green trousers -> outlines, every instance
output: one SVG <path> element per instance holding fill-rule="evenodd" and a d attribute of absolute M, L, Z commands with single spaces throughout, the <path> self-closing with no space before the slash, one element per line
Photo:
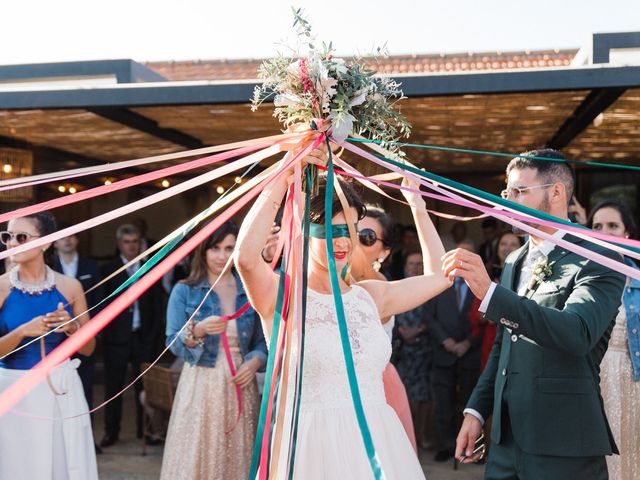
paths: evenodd
<path fill-rule="evenodd" d="M 485 471 L 485 480 L 590 480 L 608 480 L 609 478 L 605 456 L 585 457 L 562 457 L 530 454 L 522 451 L 514 440 L 507 408 L 503 404 L 502 413 L 502 440 L 500 444 L 492 442 Z"/>

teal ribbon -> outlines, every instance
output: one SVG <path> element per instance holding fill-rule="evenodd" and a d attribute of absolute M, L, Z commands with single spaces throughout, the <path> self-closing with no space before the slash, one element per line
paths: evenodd
<path fill-rule="evenodd" d="M 311 223 L 309 233 L 311 237 L 321 239 L 327 239 L 327 226 L 319 224 Z M 331 224 L 331 236 L 336 238 L 343 237 L 350 237 L 348 225 L 346 224 Z"/>
<path fill-rule="evenodd" d="M 293 423 L 293 431 L 291 443 L 292 446 L 289 464 L 289 480 L 293 480 L 293 469 L 295 462 L 298 428 L 299 413 L 302 393 L 302 382 L 304 367 L 304 362 L 306 323 L 309 254 L 309 246 L 310 226 L 312 225 L 310 221 L 310 203 L 311 195 L 305 195 L 305 202 L 303 220 L 303 256 L 302 291 L 302 305 L 301 312 L 302 316 L 301 339 L 301 346 L 299 354 L 300 362 L 300 368 L 298 377 L 297 392 L 297 398 L 294 412 Z M 310 193 L 313 186 L 312 180 L 314 176 L 310 173 L 305 175 L 306 191 Z M 315 165 L 309 165 L 307 169 L 316 169 Z"/>
<path fill-rule="evenodd" d="M 479 155 L 486 155 L 512 158 L 517 157 L 540 160 L 555 162 L 564 162 L 576 164 L 617 169 L 622 169 L 636 171 L 640 171 L 640 166 L 635 166 L 614 164 L 599 162 L 552 158 L 548 157 L 538 156 L 523 155 L 508 153 L 468 149 L 421 144 L 386 141 L 383 144 L 396 145 L 402 148 L 404 147 L 425 149 Z M 372 143 L 380 145 L 382 142 L 378 140 L 374 140 L 350 137 L 346 140 L 357 143 Z"/>
<path fill-rule="evenodd" d="M 341 342 L 349 384 L 356 416 L 365 448 L 372 471 L 376 480 L 385 479 L 373 442 L 364 412 L 358 385 L 350 343 L 338 277 L 333 247 L 333 233 L 331 228 L 326 228 L 326 243 L 330 280 L 334 299 Z M 329 158 L 327 166 L 327 179 L 325 199 L 325 221 L 328 227 L 332 218 L 332 210 L 334 183 L 334 169 L 331 148 L 328 138 L 327 143 Z"/>
<path fill-rule="evenodd" d="M 421 170 L 415 167 L 398 162 L 380 155 L 374 155 L 383 161 L 421 177 L 429 179 L 444 185 L 481 198 L 487 201 L 495 203 L 532 216 L 536 218 L 554 222 L 568 226 L 581 228 L 588 232 L 590 229 L 582 225 L 549 214 L 505 199 L 478 189 L 432 173 Z M 640 248 L 634 247 L 613 242 L 608 242 L 614 245 L 639 253 L 640 253 Z"/>

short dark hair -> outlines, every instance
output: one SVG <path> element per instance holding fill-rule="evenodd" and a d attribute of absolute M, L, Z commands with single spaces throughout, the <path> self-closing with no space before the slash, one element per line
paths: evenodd
<path fill-rule="evenodd" d="M 48 211 L 43 211 L 21 217 L 34 221 L 37 230 L 41 237 L 49 235 L 56 232 L 58 230 L 57 223 L 53 214 Z M 48 248 L 44 253 L 44 260 L 47 265 L 51 265 L 53 257 L 53 248 Z"/>
<path fill-rule="evenodd" d="M 140 232 L 138 228 L 131 224 L 122 224 L 117 228 L 116 233 L 116 238 L 118 241 L 122 239 L 123 236 L 128 235 L 134 235 L 141 236 Z"/>
<path fill-rule="evenodd" d="M 394 248 L 394 222 L 391 216 L 379 206 L 370 204 L 366 204 L 366 216 L 375 219 L 380 224 L 384 241 L 383 243 L 386 248 Z"/>
<path fill-rule="evenodd" d="M 47 211 L 43 211 L 22 217 L 23 218 L 30 219 L 34 221 L 39 234 L 44 237 L 53 233 L 58 230 L 57 225 L 55 218 L 51 212 Z"/>
<path fill-rule="evenodd" d="M 551 183 L 560 182 L 564 184 L 567 192 L 567 203 L 569 203 L 573 195 L 575 184 L 575 174 L 573 169 L 568 162 L 566 156 L 561 152 L 557 150 L 548 148 L 538 149 L 525 152 L 514 158 L 510 161 L 506 169 L 507 177 L 513 169 L 520 170 L 528 168 L 536 170 L 538 176 L 546 183 Z M 530 157 L 543 157 L 553 160 L 544 160 Z"/>
<path fill-rule="evenodd" d="M 319 175 L 317 178 L 317 193 L 312 195 L 310 202 L 310 219 L 312 223 L 321 224 L 325 223 L 326 212 L 325 207 L 326 180 L 326 175 Z M 357 220 L 363 219 L 366 215 L 366 207 L 362 200 L 351 183 L 339 177 L 335 178 L 339 183 L 343 191 L 349 205 L 357 210 Z M 342 205 L 335 191 L 332 194 L 332 215 L 334 216 L 338 213 L 343 211 Z"/>
<path fill-rule="evenodd" d="M 597 203 L 591 210 L 588 217 L 587 226 L 592 229 L 593 224 L 593 217 L 597 211 L 603 208 L 612 208 L 618 211 L 620 215 L 625 228 L 628 233 L 630 238 L 635 239 L 637 238 L 637 226 L 632 212 L 628 205 L 622 200 L 611 198 L 604 199 Z"/>

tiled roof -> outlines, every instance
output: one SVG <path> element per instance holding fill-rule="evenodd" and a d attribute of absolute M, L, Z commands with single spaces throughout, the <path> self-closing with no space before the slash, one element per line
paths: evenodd
<path fill-rule="evenodd" d="M 399 55 L 371 60 L 378 63 L 372 65 L 378 72 L 387 74 L 454 72 L 511 69 L 556 67 L 569 66 L 578 49 L 558 50 L 507 52 L 448 54 Z M 233 60 L 207 60 L 185 61 L 150 62 L 146 65 L 171 81 L 195 80 L 241 80 L 254 79 L 262 59 L 235 59 Z"/>

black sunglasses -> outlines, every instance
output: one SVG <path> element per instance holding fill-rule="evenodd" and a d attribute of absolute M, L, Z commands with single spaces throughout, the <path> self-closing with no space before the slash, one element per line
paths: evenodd
<path fill-rule="evenodd" d="M 369 228 L 364 228 L 358 232 L 358 236 L 360 243 L 366 246 L 372 246 L 378 241 L 382 241 L 383 245 L 390 248 L 390 246 L 386 243 L 384 239 L 378 238 L 376 233 L 373 229 Z"/>
<path fill-rule="evenodd" d="M 0 242 L 5 245 L 8 245 L 11 240 L 15 239 L 18 244 L 23 244 L 31 238 L 40 237 L 40 235 L 34 235 L 29 233 L 23 232 L 14 232 L 4 231 L 0 233 Z"/>

